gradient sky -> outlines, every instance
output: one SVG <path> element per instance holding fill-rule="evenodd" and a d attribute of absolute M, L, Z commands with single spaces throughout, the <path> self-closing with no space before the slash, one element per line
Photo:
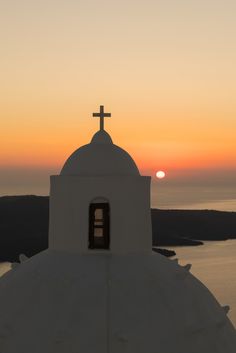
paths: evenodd
<path fill-rule="evenodd" d="M 180 186 L 189 187 L 193 186 L 207 188 L 212 184 L 216 193 L 230 187 L 233 193 L 226 198 L 234 198 L 236 162 L 236 67 L 236 0 L 121 0 L 117 1 L 41 0 L 1 0 L 0 7 L 1 79 L 0 86 L 1 125 L 0 154 L 0 194 L 48 194 L 49 174 L 59 172 L 65 160 L 74 149 L 90 141 L 92 135 L 98 128 L 99 122 L 90 116 L 103 103 L 107 111 L 112 113 L 112 118 L 106 120 L 105 125 L 114 142 L 127 150 L 134 158 L 143 174 L 153 174 L 160 169 L 167 171 L 167 178 L 162 183 L 165 187 Z M 223 199 L 219 194 L 217 200 Z"/>

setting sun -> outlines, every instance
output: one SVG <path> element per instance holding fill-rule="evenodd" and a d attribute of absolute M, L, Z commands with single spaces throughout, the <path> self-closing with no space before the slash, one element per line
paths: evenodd
<path fill-rule="evenodd" d="M 156 173 L 156 177 L 159 179 L 163 179 L 166 175 L 164 171 L 157 171 Z"/>

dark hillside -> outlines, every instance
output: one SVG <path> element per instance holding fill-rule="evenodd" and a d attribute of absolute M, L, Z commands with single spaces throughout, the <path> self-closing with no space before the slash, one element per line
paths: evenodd
<path fill-rule="evenodd" d="M 16 261 L 20 253 L 31 256 L 47 248 L 48 244 L 49 199 L 48 197 L 32 196 L 8 196 L 6 197 L 0 197 L 0 261 Z M 153 241 L 154 245 L 170 246 L 177 245 L 197 245 L 202 243 L 195 242 L 195 239 L 202 240 L 224 240 L 230 238 L 236 238 L 236 212 L 200 211 L 176 210 L 164 210 L 152 209 Z"/>
<path fill-rule="evenodd" d="M 48 228 L 49 208 L 48 197 L 30 196 L 8 196 L 6 197 L 0 197 L 0 261 L 7 260 L 12 261 L 16 261 L 21 253 L 31 256 L 48 247 Z"/>
<path fill-rule="evenodd" d="M 205 210 L 166 210 L 152 209 L 153 240 L 153 244 L 164 245 L 170 245 L 166 243 L 175 239 L 184 238 L 202 240 L 225 240 L 231 238 L 236 238 L 236 212 L 228 212 Z"/>

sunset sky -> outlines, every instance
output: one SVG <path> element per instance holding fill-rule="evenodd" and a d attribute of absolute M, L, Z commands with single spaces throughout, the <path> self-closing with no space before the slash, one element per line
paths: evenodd
<path fill-rule="evenodd" d="M 84 0 L 2 0 L 0 6 L 1 79 L 0 84 L 1 129 L 0 150 L 0 195 L 12 194 L 49 194 L 49 175 L 59 172 L 65 160 L 75 149 L 89 141 L 99 125 L 98 119 L 92 117 L 92 113 L 98 110 L 100 104 L 104 104 L 107 111 L 112 113 L 112 118 L 106 118 L 105 126 L 115 143 L 127 150 L 134 158 L 142 173 L 154 176 L 157 170 L 165 170 L 167 177 L 157 182 L 153 177 L 153 205 L 168 206 L 168 200 L 172 198 L 172 206 L 184 205 L 213 200 L 218 201 L 236 199 L 235 183 L 236 163 L 236 0 Z M 159 189 L 162 202 L 154 201 Z M 171 187 L 178 191 L 176 195 L 172 194 Z"/>

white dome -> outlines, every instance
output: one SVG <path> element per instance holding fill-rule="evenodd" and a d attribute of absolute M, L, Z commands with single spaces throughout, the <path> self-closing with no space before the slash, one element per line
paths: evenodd
<path fill-rule="evenodd" d="M 85 145 L 76 150 L 66 161 L 61 171 L 61 175 L 69 175 L 92 176 L 108 175 L 117 176 L 132 176 L 139 175 L 138 169 L 134 161 L 128 153 L 113 143 L 111 138 L 108 133 L 103 130 L 99 130 L 93 137 L 90 144 Z"/>
<path fill-rule="evenodd" d="M 223 353 L 235 353 L 236 335 L 235 330 L 224 311 L 205 286 L 185 269 L 174 262 L 158 254 L 148 255 L 125 255 L 97 254 L 89 255 L 69 254 L 46 250 L 23 263 L 3 276 L 0 280 L 0 348 L 3 353 L 92 353 L 158 353 Z"/>

